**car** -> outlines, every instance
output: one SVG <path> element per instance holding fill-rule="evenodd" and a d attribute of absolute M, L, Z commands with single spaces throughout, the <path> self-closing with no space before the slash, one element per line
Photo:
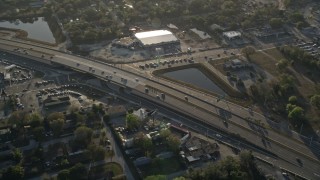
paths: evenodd
<path fill-rule="evenodd" d="M 303 163 L 302 162 L 300 158 L 296 157 L 296 160 L 301 167 Z"/>
<path fill-rule="evenodd" d="M 222 138 L 223 137 L 219 134 L 214 135 L 218 138 Z"/>
<path fill-rule="evenodd" d="M 145 125 L 144 128 L 146 131 L 149 131 L 149 127 Z"/>

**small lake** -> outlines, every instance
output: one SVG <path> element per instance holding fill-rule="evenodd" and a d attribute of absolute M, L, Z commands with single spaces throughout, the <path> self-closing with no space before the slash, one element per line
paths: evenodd
<path fill-rule="evenodd" d="M 184 82 L 200 88 L 203 89 L 213 92 L 220 95 L 226 95 L 226 93 L 218 86 L 212 81 L 203 73 L 198 69 L 196 68 L 187 68 L 189 69 L 185 69 L 169 72 L 163 74 L 164 76 L 169 78 Z"/>
<path fill-rule="evenodd" d="M 7 21 L 0 21 L 0 27 L 10 28 L 19 29 L 26 31 L 28 34 L 28 38 L 46 42 L 50 43 L 54 43 L 56 42 L 54 37 L 49 27 L 47 22 L 41 17 L 37 18 L 33 23 L 26 23 L 22 22 L 19 20 L 11 22 Z"/>

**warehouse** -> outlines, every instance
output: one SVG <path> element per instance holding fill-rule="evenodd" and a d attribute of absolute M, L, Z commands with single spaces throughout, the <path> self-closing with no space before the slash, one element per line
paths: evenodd
<path fill-rule="evenodd" d="M 148 49 L 148 50 L 156 52 L 160 54 L 165 54 L 174 52 L 179 51 L 181 50 L 180 46 L 180 42 L 170 31 L 166 30 L 155 30 L 153 31 L 139 32 L 135 34 L 134 35 L 141 47 Z"/>

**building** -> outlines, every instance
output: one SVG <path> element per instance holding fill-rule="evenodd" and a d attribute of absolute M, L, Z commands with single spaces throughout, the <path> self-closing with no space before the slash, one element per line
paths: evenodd
<path fill-rule="evenodd" d="M 166 30 L 155 30 L 153 31 L 139 32 L 134 35 L 143 47 L 148 47 L 164 45 L 169 44 L 174 44 L 179 43 L 180 45 L 180 42 L 170 31 Z"/>
<path fill-rule="evenodd" d="M 223 36 L 227 38 L 229 40 L 231 40 L 241 38 L 242 35 L 241 34 L 239 31 L 226 31 L 228 32 L 223 32 Z"/>
<path fill-rule="evenodd" d="M 149 50 L 155 54 L 166 54 L 178 51 L 181 51 L 180 42 L 175 35 L 171 32 L 167 30 L 156 30 L 152 31 L 140 32 L 134 34 L 134 35 L 141 47 L 145 48 L 145 49 Z"/>
<path fill-rule="evenodd" d="M 133 49 L 136 43 L 138 43 L 135 41 L 137 40 L 131 37 L 123 37 L 125 38 L 118 39 L 114 41 L 113 40 L 113 45 L 117 47 L 125 48 L 129 49 Z"/>

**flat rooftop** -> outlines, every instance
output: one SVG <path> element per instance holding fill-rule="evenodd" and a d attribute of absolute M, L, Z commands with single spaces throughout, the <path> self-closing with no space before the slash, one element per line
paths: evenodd
<path fill-rule="evenodd" d="M 135 36 L 142 44 L 146 46 L 151 45 L 163 43 L 172 42 L 178 41 L 178 40 L 170 31 L 166 30 L 155 30 L 153 31 L 149 31 L 136 33 Z"/>
<path fill-rule="evenodd" d="M 229 38 L 231 38 L 240 37 L 241 35 L 242 34 L 238 31 L 229 31 L 227 32 L 223 32 L 223 35 Z"/>

